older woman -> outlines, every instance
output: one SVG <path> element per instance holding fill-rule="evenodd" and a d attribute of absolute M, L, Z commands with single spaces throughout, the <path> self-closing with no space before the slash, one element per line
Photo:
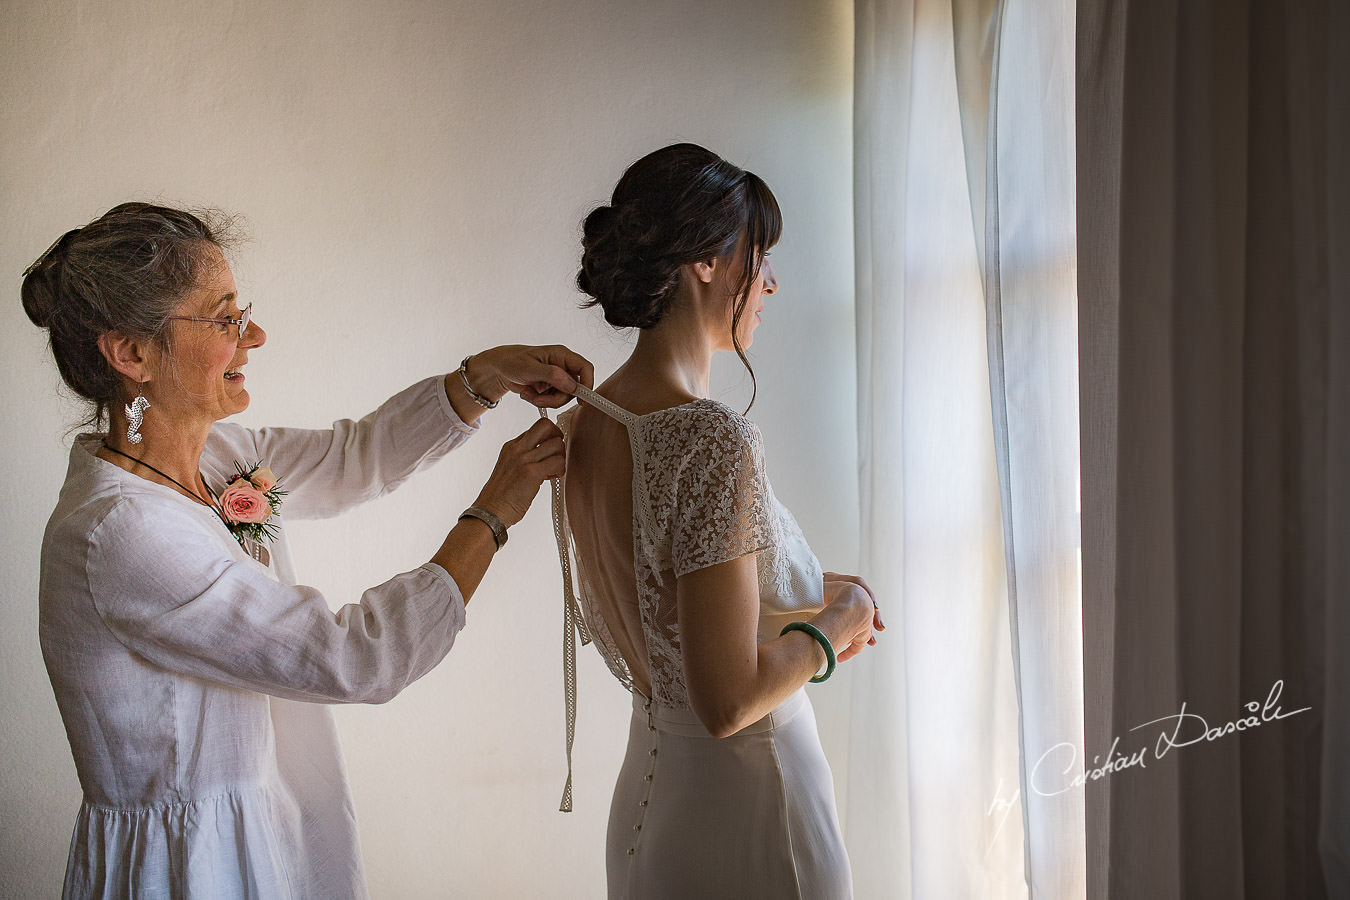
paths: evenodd
<path fill-rule="evenodd" d="M 286 520 L 332 516 L 387 492 L 470 437 L 483 410 L 511 390 L 542 407 L 562 405 L 592 375 L 589 363 L 564 348 L 500 347 L 467 357 L 457 372 L 413 384 L 358 422 L 338 421 L 330 430 L 248 429 L 219 421 L 248 407 L 244 368 L 266 337 L 239 296 L 217 228 L 186 212 L 144 204 L 124 204 L 61 238 L 25 274 L 21 297 L 30 319 L 50 332 L 52 352 L 66 384 L 93 406 L 89 422 L 107 431 L 78 437 L 42 549 L 39 638 L 85 795 L 72 837 L 65 896 L 353 897 L 366 894 L 353 807 L 328 702 L 384 702 L 439 663 L 465 623 L 465 606 L 511 526 L 525 514 L 543 480 L 563 472 L 563 444 L 557 427 L 543 419 L 506 445 L 481 492 L 428 563 L 369 589 L 334 615 L 320 592 L 296 583 L 285 534 Z"/>

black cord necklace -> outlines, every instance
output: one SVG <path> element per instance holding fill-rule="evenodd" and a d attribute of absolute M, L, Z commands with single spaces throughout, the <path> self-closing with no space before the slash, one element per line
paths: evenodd
<path fill-rule="evenodd" d="M 101 445 L 107 450 L 146 468 L 171 482 L 199 503 L 211 509 L 233 535 L 230 525 L 218 507 L 218 499 L 213 491 L 198 472 L 199 477 L 214 501 L 209 504 L 195 492 L 190 490 L 176 479 L 142 460 L 133 457 L 109 445 L 105 440 Z"/>

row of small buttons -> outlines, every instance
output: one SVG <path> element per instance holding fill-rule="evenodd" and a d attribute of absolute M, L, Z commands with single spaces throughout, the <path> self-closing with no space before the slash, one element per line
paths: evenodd
<path fill-rule="evenodd" d="M 643 812 L 648 805 L 652 783 L 654 778 L 655 762 L 658 752 L 656 746 L 656 729 L 651 709 L 651 702 L 647 701 L 644 705 L 648 719 L 647 727 L 652 736 L 653 745 L 649 751 L 649 771 L 643 778 L 646 785 L 643 798 L 638 805 Z M 633 830 L 636 835 L 640 833 L 643 826 L 643 813 L 639 813 L 639 821 L 634 825 Z M 636 854 L 636 836 L 635 843 L 626 851 L 630 857 Z"/>

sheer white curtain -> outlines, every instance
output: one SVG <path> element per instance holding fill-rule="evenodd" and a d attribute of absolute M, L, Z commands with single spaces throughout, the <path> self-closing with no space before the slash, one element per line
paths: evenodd
<path fill-rule="evenodd" d="M 859 897 L 1083 897 L 1085 892 L 1082 792 L 1076 789 L 1046 797 L 1082 764 L 1077 485 L 1078 476 L 1073 153 L 1073 14 L 1071 3 L 1018 0 L 859 0 L 856 7 L 855 218 L 858 276 L 859 433 L 864 572 L 888 605 L 886 647 L 864 658 L 855 676 L 846 824 Z M 1038 786 L 1028 778 L 1047 751 Z"/>

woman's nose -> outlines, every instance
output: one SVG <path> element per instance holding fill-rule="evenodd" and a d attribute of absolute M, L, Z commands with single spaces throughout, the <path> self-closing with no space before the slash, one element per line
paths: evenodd
<path fill-rule="evenodd" d="M 239 344 L 246 348 L 254 348 L 262 346 L 266 342 L 267 336 L 265 330 L 263 330 L 256 320 L 250 319 L 242 339 Z"/>
<path fill-rule="evenodd" d="M 766 260 L 764 266 L 765 271 L 763 292 L 766 294 L 771 294 L 775 293 L 778 287 L 778 283 L 772 265 Z"/>

